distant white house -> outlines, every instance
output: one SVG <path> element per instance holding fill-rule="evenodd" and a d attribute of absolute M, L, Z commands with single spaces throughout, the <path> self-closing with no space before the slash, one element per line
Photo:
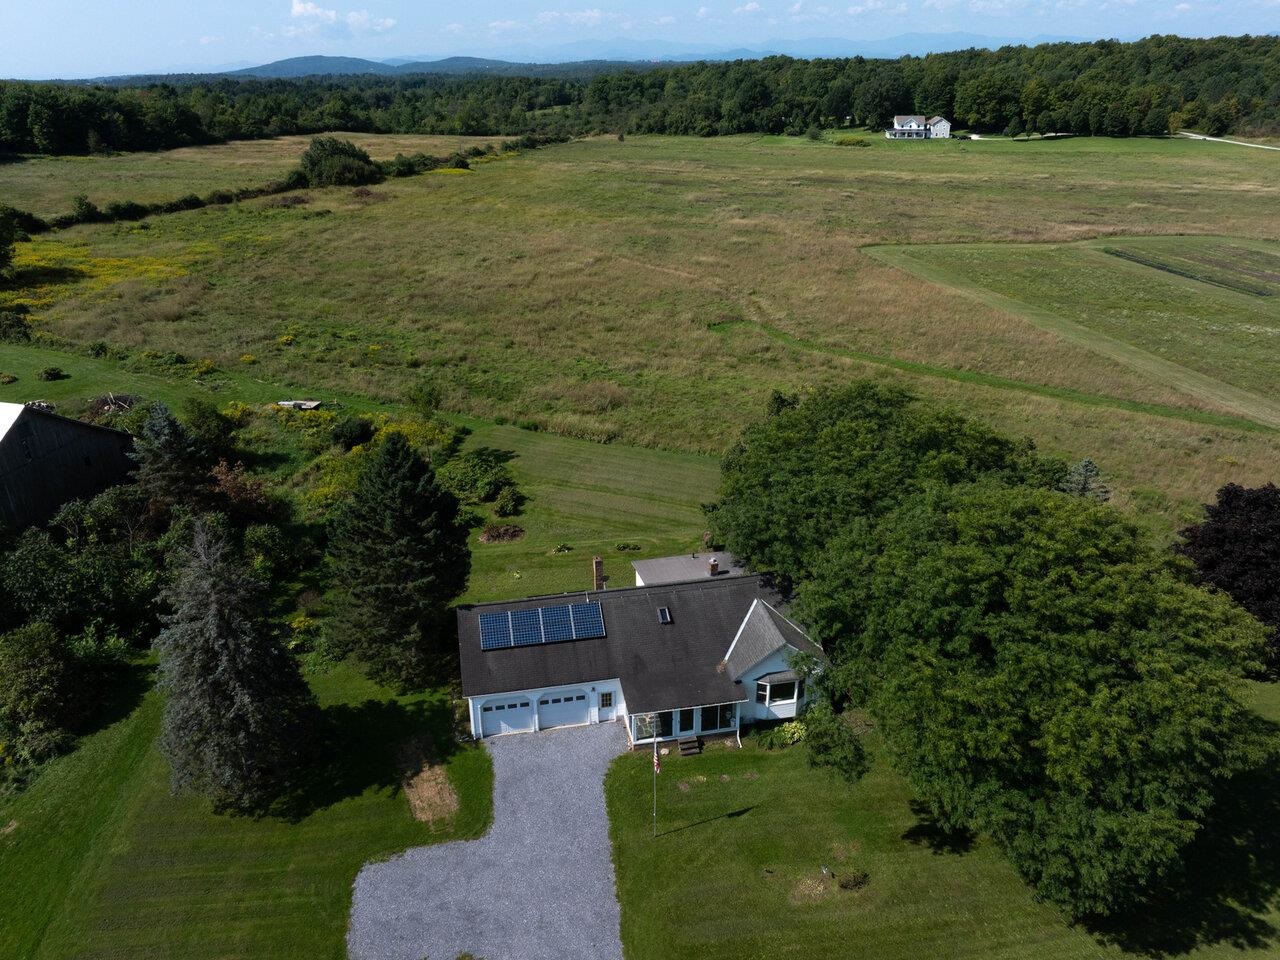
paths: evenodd
<path fill-rule="evenodd" d="M 951 123 L 940 115 L 930 118 L 919 115 L 899 115 L 894 117 L 893 127 L 885 132 L 887 139 L 916 139 L 951 138 Z"/>

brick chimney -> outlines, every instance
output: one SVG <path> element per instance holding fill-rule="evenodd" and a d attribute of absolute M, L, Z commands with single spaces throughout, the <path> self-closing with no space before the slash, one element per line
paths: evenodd
<path fill-rule="evenodd" d="M 717 556 L 711 556 L 708 561 L 708 574 L 711 578 L 717 576 L 719 572 L 719 565 Z"/>
<path fill-rule="evenodd" d="M 604 572 L 604 566 L 602 557 L 597 555 L 593 559 L 592 563 L 593 571 L 593 590 L 599 591 L 604 589 L 606 580 Z"/>

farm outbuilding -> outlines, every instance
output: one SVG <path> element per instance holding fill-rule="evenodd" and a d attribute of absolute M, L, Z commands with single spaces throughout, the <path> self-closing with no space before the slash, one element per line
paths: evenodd
<path fill-rule="evenodd" d="M 17 531 L 50 519 L 64 503 L 80 498 L 88 498 L 126 480 L 133 466 L 129 456 L 133 439 L 124 432 L 67 418 L 40 407 L 0 402 L 0 526 Z"/>

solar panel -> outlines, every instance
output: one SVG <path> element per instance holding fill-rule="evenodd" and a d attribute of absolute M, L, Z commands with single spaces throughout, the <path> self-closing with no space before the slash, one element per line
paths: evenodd
<path fill-rule="evenodd" d="M 539 609 L 534 609 L 512 611 L 510 615 L 512 640 L 515 646 L 523 646 L 544 642 Z"/>
<path fill-rule="evenodd" d="M 601 606 L 597 603 L 580 603 L 502 612 L 480 613 L 481 649 L 486 651 L 515 646 L 525 646 L 579 639 L 594 639 L 606 636 Z"/>
<path fill-rule="evenodd" d="M 591 603 L 580 603 L 570 605 L 573 622 L 575 638 L 580 639 L 598 638 L 605 636 L 605 630 L 601 608 L 599 604 Z"/>
<path fill-rule="evenodd" d="M 542 625 L 544 642 L 556 642 L 574 639 L 572 620 L 568 605 L 542 608 Z"/>
<path fill-rule="evenodd" d="M 480 613 L 481 650 L 490 650 L 512 646 L 512 639 L 509 615 L 505 612 L 500 613 Z"/>

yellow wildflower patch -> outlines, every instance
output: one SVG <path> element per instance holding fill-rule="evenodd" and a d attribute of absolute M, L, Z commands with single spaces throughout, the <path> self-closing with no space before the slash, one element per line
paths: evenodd
<path fill-rule="evenodd" d="M 186 275 L 186 268 L 175 261 L 152 257 L 132 257 L 126 258 L 94 256 L 87 244 L 66 242 L 54 239 L 38 239 L 17 246 L 14 263 L 16 282 L 10 289 L 0 292 L 0 306 L 22 305 L 31 310 L 45 309 L 74 294 L 92 293 L 129 280 L 148 280 L 157 282 Z"/>

